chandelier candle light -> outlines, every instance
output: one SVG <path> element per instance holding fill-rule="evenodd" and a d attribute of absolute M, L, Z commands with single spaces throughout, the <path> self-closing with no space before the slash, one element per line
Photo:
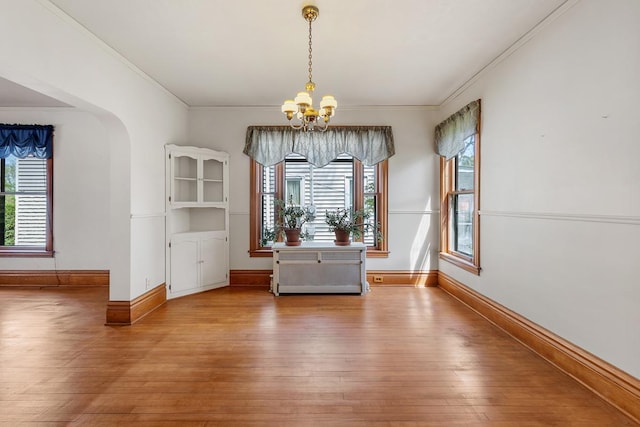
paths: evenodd
<path fill-rule="evenodd" d="M 286 116 L 292 128 L 307 131 L 312 131 L 316 130 L 325 131 L 331 118 L 335 113 L 337 106 L 337 102 L 333 96 L 329 95 L 324 96 L 321 101 L 319 110 L 313 109 L 311 94 L 315 88 L 315 84 L 312 80 L 312 22 L 319 16 L 319 9 L 313 5 L 305 5 L 302 10 L 302 16 L 309 24 L 309 60 L 308 64 L 309 80 L 306 84 L 306 91 L 299 92 L 294 100 L 286 100 L 282 106 L 281 110 Z M 299 123 L 292 120 L 295 116 Z M 324 125 L 320 124 L 321 120 Z"/>

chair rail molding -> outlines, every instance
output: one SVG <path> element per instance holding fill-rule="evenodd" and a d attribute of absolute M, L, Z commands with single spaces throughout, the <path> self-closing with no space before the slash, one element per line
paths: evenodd
<path fill-rule="evenodd" d="M 586 222 L 609 223 L 635 225 L 640 225 L 640 217 L 636 216 L 601 215 L 577 214 L 538 212 L 497 211 L 480 210 L 479 215 L 486 217 L 504 217 L 561 221 Z"/>

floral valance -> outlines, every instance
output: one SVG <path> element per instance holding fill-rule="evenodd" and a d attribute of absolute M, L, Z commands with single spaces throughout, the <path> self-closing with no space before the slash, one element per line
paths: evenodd
<path fill-rule="evenodd" d="M 477 132 L 480 115 L 480 99 L 470 103 L 436 126 L 435 131 L 435 136 L 436 152 L 441 156 L 445 157 L 447 160 L 456 156 L 465 147 L 464 140 Z"/>
<path fill-rule="evenodd" d="M 318 167 L 323 167 L 343 153 L 350 154 L 368 166 L 376 164 L 394 155 L 395 150 L 391 126 L 342 126 L 330 127 L 324 132 L 305 132 L 293 129 L 287 126 L 251 126 L 247 128 L 244 152 L 259 163 L 265 166 L 271 166 L 284 160 L 287 155 L 294 153 L 304 156 L 308 162 Z"/>
<path fill-rule="evenodd" d="M 6 158 L 12 155 L 19 158 L 24 158 L 30 156 L 43 159 L 51 158 L 53 151 L 53 131 L 54 127 L 51 125 L 34 125 L 0 124 L 0 158 Z"/>

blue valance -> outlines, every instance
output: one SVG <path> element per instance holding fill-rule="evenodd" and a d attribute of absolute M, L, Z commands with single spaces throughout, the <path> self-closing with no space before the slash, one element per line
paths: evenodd
<path fill-rule="evenodd" d="M 53 149 L 53 131 L 54 127 L 51 125 L 36 125 L 0 124 L 0 158 L 6 158 L 12 155 L 18 158 L 24 158 L 30 156 L 43 159 L 47 159 L 52 157 Z"/>

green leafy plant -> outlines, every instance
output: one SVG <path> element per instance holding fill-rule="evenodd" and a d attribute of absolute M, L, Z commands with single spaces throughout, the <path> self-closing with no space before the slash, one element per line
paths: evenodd
<path fill-rule="evenodd" d="M 264 229 L 263 232 L 261 240 L 261 246 L 267 246 L 276 241 L 278 234 L 277 230 L 269 228 L 268 229 Z"/>
<path fill-rule="evenodd" d="M 379 225 L 368 220 L 371 218 L 371 212 L 363 209 L 356 210 L 341 208 L 337 209 L 332 211 L 326 211 L 325 221 L 329 226 L 330 231 L 342 230 L 348 233 L 356 239 L 361 237 L 363 233 L 369 230 L 373 230 L 377 239 L 380 239 Z"/>
<path fill-rule="evenodd" d="M 277 215 L 275 234 L 279 236 L 286 235 L 286 239 L 287 245 L 294 245 L 294 242 L 298 242 L 302 239 L 307 239 L 311 236 L 306 232 L 302 232 L 302 226 L 309 221 L 315 220 L 315 210 L 308 207 L 299 206 L 294 203 L 291 196 L 287 204 L 282 200 L 276 200 L 275 204 Z"/>
<path fill-rule="evenodd" d="M 291 196 L 287 204 L 282 200 L 276 200 L 275 202 L 278 214 L 280 228 L 301 228 L 303 224 L 316 218 L 313 213 L 308 207 L 304 207 L 294 204 Z"/>
<path fill-rule="evenodd" d="M 11 246 L 15 245 L 15 202 L 16 196 L 12 195 L 0 196 L 0 204 L 1 202 L 0 211 L 2 214 L 0 220 L 4 221 L 3 227 L 4 231 L 4 235 L 0 237 L 0 242 L 5 246 Z M 5 172 L 4 176 L 5 182 L 5 187 L 4 191 L 9 192 L 15 191 L 16 168 L 15 159 L 6 161 L 5 166 Z"/>

